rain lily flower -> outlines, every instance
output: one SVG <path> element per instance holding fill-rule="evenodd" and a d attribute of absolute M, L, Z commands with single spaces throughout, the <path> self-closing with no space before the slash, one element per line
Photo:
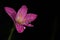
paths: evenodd
<path fill-rule="evenodd" d="M 21 33 L 27 28 L 25 26 L 29 27 L 33 27 L 33 25 L 31 24 L 29 24 L 37 18 L 37 15 L 32 13 L 29 13 L 27 14 L 28 7 L 27 9 L 26 5 L 22 5 L 20 9 L 19 9 L 17 13 L 13 8 L 8 7 L 4 7 L 5 10 L 8 15 L 10 16 L 14 23 L 17 31 L 19 32 L 17 33 Z"/>

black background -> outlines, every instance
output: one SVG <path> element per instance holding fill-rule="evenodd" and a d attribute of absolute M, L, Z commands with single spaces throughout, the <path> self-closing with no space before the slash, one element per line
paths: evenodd
<path fill-rule="evenodd" d="M 59 29 L 58 26 L 59 28 L 58 24 L 59 26 L 58 21 L 58 16 L 54 15 L 49 15 L 48 10 L 48 1 L 44 0 L 46 1 L 42 0 L 43 1 L 39 0 L 34 1 L 36 0 L 24 0 L 26 1 L 22 0 L 0 0 L 0 40 L 7 40 L 10 33 L 11 28 L 14 26 L 13 23 L 12 19 L 8 16 L 4 9 L 5 6 L 6 8 L 6 6 L 14 8 L 17 12 L 18 10 L 22 5 L 26 5 L 28 8 L 28 12 L 34 13 L 38 15 L 37 19 L 31 23 L 35 26 L 32 28 L 27 27 L 27 28 L 23 33 L 19 33 L 15 30 L 12 37 L 12 40 L 56 40 L 54 39 L 58 40 L 59 36 L 58 38 L 59 34 L 59 30 L 58 32 Z"/>

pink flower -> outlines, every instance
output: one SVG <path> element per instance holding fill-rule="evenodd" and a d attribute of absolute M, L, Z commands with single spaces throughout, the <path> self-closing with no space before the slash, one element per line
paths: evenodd
<path fill-rule="evenodd" d="M 18 10 L 17 14 L 16 11 L 12 8 L 8 7 L 4 7 L 4 8 L 7 13 L 12 19 L 18 32 L 18 33 L 22 33 L 26 28 L 25 26 L 32 27 L 34 26 L 31 24 L 29 24 L 37 18 L 37 15 L 32 13 L 29 13 L 27 14 L 28 7 L 27 9 L 26 5 L 24 5 Z"/>

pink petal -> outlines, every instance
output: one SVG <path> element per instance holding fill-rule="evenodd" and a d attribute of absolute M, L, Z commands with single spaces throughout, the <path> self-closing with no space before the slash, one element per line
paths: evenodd
<path fill-rule="evenodd" d="M 15 23 L 16 28 L 18 32 L 19 33 L 21 33 L 27 28 L 25 27 L 24 26 L 17 23 Z"/>
<path fill-rule="evenodd" d="M 30 24 L 25 24 L 25 26 L 30 27 L 34 27 L 34 25 Z"/>
<path fill-rule="evenodd" d="M 18 11 L 16 18 L 17 17 L 22 17 L 23 20 L 24 18 L 25 17 L 27 13 L 27 9 L 28 9 L 24 4 Z"/>
<path fill-rule="evenodd" d="M 26 22 L 29 22 L 27 23 L 34 21 L 37 17 L 37 15 L 32 13 L 28 13 L 30 14 L 27 14 L 25 18 L 26 18 Z"/>
<path fill-rule="evenodd" d="M 7 13 L 12 19 L 13 21 L 16 15 L 16 11 L 12 8 L 8 7 L 4 7 L 4 8 Z"/>

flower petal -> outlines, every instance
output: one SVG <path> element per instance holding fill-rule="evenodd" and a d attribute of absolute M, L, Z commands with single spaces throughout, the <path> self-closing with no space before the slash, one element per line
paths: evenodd
<path fill-rule="evenodd" d="M 34 25 L 30 24 L 24 24 L 25 26 L 30 27 L 34 27 Z"/>
<path fill-rule="evenodd" d="M 37 17 L 37 15 L 32 13 L 28 13 L 30 14 L 27 14 L 25 18 L 26 18 L 26 22 L 29 22 L 27 23 L 34 21 Z"/>
<path fill-rule="evenodd" d="M 15 17 L 19 17 L 23 19 L 25 18 L 23 17 L 25 17 L 27 13 L 27 9 L 28 9 L 24 4 L 18 11 L 17 16 Z"/>
<path fill-rule="evenodd" d="M 24 26 L 17 23 L 15 23 L 16 28 L 18 32 L 19 33 L 21 33 L 27 28 L 25 27 Z"/>
<path fill-rule="evenodd" d="M 7 13 L 12 19 L 13 21 L 16 15 L 16 11 L 12 8 L 8 7 L 4 7 L 4 8 Z"/>

